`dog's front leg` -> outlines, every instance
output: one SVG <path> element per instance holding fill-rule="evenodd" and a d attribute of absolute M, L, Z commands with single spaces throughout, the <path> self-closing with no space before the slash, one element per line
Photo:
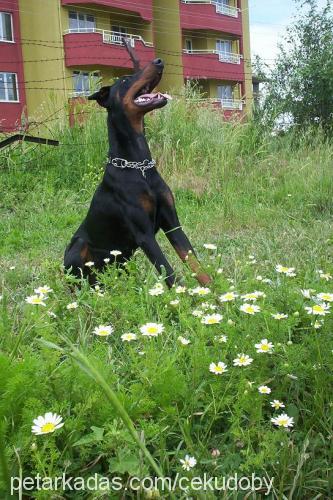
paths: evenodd
<path fill-rule="evenodd" d="M 176 210 L 174 206 L 164 207 L 162 211 L 162 222 L 161 226 L 171 244 L 183 262 L 187 262 L 192 271 L 195 273 L 196 277 L 200 284 L 205 285 L 209 284 L 211 281 L 211 277 L 203 270 L 201 265 L 197 258 L 193 248 L 188 238 L 181 227 Z"/>
<path fill-rule="evenodd" d="M 160 275 L 163 271 L 164 267 L 166 274 L 166 282 L 168 287 L 172 287 L 176 280 L 174 271 L 165 257 L 158 243 L 153 235 L 142 235 L 137 238 L 137 243 L 157 270 Z"/>

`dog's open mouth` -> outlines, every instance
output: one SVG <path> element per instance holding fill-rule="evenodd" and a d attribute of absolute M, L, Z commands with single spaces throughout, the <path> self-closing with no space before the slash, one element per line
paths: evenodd
<path fill-rule="evenodd" d="M 134 99 L 134 103 L 139 106 L 149 106 L 154 105 L 166 104 L 167 101 L 173 98 L 168 94 L 157 92 L 152 92 L 152 88 L 147 85 L 141 89 L 136 95 Z"/>
<path fill-rule="evenodd" d="M 163 94 L 159 92 L 155 93 L 152 93 L 142 94 L 135 98 L 134 100 L 135 104 L 142 106 L 142 105 L 159 104 L 157 103 L 163 102 L 167 100 L 171 100 L 173 98 L 168 94 Z"/>

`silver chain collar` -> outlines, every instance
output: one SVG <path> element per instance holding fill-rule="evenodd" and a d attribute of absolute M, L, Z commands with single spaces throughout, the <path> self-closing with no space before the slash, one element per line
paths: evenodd
<path fill-rule="evenodd" d="M 144 178 L 145 177 L 146 177 L 145 171 L 154 167 L 156 164 L 155 160 L 149 160 L 147 159 L 142 162 L 130 162 L 124 159 L 120 158 L 115 158 L 113 159 L 109 159 L 109 162 L 115 167 L 123 169 L 128 168 L 140 170 Z"/>

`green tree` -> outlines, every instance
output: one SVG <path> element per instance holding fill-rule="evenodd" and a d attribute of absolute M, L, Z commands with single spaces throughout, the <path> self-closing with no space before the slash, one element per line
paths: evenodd
<path fill-rule="evenodd" d="M 327 131 L 332 132 L 333 128 L 333 20 L 331 0 L 327 0 L 327 5 L 321 9 L 317 5 L 317 0 L 295 0 L 300 8 L 300 14 L 294 23 L 288 28 L 284 43 L 280 46 L 278 56 L 274 67 L 271 71 L 266 86 L 266 96 L 262 106 L 263 116 L 273 122 L 278 118 L 286 117 L 287 122 L 303 126 L 308 124 L 320 126 Z"/>

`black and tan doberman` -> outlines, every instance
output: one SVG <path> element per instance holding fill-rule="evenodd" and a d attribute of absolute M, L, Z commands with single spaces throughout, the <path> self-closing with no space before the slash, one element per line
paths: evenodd
<path fill-rule="evenodd" d="M 78 277 L 85 276 L 94 284 L 94 269 L 101 271 L 106 264 L 104 259 L 116 259 L 117 263 L 123 263 L 131 257 L 136 249 L 140 247 L 160 274 L 165 271 L 167 284 L 170 288 L 175 283 L 175 274 L 154 236 L 161 228 L 181 259 L 187 262 L 201 284 L 208 284 L 211 278 L 202 270 L 191 245 L 181 226 L 176 210 L 172 192 L 155 168 L 144 132 L 144 114 L 167 105 L 169 95 L 152 92 L 161 79 L 164 66 L 162 60 L 156 59 L 142 69 L 132 48 L 124 41 L 134 65 L 134 75 L 122 77 L 111 86 L 104 87 L 88 98 L 96 101 L 108 111 L 107 125 L 110 146 L 109 158 L 101 184 L 97 188 L 86 217 L 74 235 L 65 252 L 64 264 L 66 269 Z M 122 253 L 115 256 L 111 252 L 116 250 Z M 94 268 L 89 268 L 89 261 L 94 263 Z"/>

